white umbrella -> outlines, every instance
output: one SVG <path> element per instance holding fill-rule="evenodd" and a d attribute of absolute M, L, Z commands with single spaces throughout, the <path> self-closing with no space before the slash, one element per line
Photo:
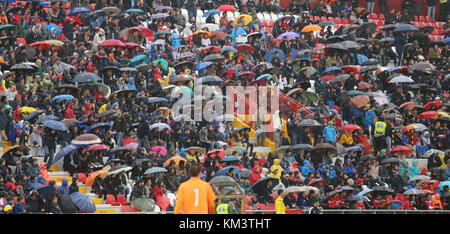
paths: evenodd
<path fill-rule="evenodd" d="M 218 29 L 220 29 L 218 25 L 209 23 L 208 24 L 204 24 L 200 26 L 200 28 L 201 30 L 207 28 L 209 32 L 215 32 L 220 30 Z"/>
<path fill-rule="evenodd" d="M 414 83 L 414 79 L 413 81 L 410 77 L 404 76 L 397 76 L 393 78 L 388 82 L 391 83 Z"/>

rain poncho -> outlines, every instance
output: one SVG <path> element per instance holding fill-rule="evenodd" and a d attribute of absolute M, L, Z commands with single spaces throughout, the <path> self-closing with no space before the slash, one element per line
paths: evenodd
<path fill-rule="evenodd" d="M 323 131 L 323 135 L 325 139 L 325 141 L 330 142 L 336 142 L 336 132 L 335 128 L 331 126 L 326 126 L 328 127 L 325 127 Z"/>
<path fill-rule="evenodd" d="M 417 166 L 417 162 L 418 161 L 414 160 L 412 161 L 412 165 L 410 169 L 410 178 L 412 178 L 418 175 L 420 175 L 420 170 Z"/>

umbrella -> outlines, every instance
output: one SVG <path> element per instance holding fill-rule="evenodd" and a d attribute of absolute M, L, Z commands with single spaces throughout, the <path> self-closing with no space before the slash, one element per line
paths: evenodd
<path fill-rule="evenodd" d="M 229 166 L 225 167 L 215 173 L 215 175 L 227 175 L 227 174 L 232 167 L 234 170 L 234 174 L 239 180 L 239 174 L 240 168 L 236 166 Z"/>
<path fill-rule="evenodd" d="M 253 52 L 255 48 L 252 46 L 248 44 L 239 44 L 235 46 L 235 47 L 238 51 L 242 53 L 246 52 L 251 53 Z"/>
<path fill-rule="evenodd" d="M 202 17 L 206 18 L 208 17 L 212 14 L 220 14 L 221 12 L 220 10 L 216 9 L 211 9 L 213 10 L 209 10 L 205 12 L 202 16 Z"/>
<path fill-rule="evenodd" d="M 292 150 L 294 148 L 291 146 L 281 146 L 277 148 L 276 147 L 275 152 L 284 152 L 288 150 Z"/>
<path fill-rule="evenodd" d="M 323 28 L 317 25 L 308 25 L 304 27 L 301 31 L 302 32 L 310 32 L 323 30 L 321 29 Z"/>
<path fill-rule="evenodd" d="M 149 126 L 150 130 L 150 131 L 156 128 L 158 128 L 159 131 L 161 131 L 165 129 L 169 129 L 169 130 L 171 129 L 169 125 L 164 123 L 156 123 Z"/>
<path fill-rule="evenodd" d="M 340 153 L 342 155 L 344 155 L 348 153 L 349 152 L 360 151 L 364 150 L 362 149 L 364 148 L 358 145 L 350 147 L 348 147 L 343 149 Z"/>
<path fill-rule="evenodd" d="M 317 25 L 321 27 L 331 26 L 337 24 L 334 22 L 328 21 L 324 21 L 320 23 Z"/>
<path fill-rule="evenodd" d="M 431 180 L 431 177 L 424 175 L 419 175 L 412 177 L 408 182 L 408 183 L 414 181 L 419 181 L 419 183 L 421 183 L 426 182 Z"/>
<path fill-rule="evenodd" d="M 225 58 L 225 57 L 219 54 L 209 54 L 211 55 L 206 55 L 208 56 L 204 57 L 203 62 L 207 61 L 218 62 L 226 59 Z"/>
<path fill-rule="evenodd" d="M 299 92 L 303 90 L 299 88 L 293 88 L 295 89 L 291 89 L 288 93 L 287 91 L 286 95 L 289 96 L 297 92 Z"/>
<path fill-rule="evenodd" d="M 347 124 L 349 125 L 344 125 L 343 128 L 343 130 L 348 131 L 356 130 L 361 129 L 361 127 L 357 125 L 353 124 Z"/>
<path fill-rule="evenodd" d="M 88 146 L 83 150 L 86 151 L 92 151 L 105 150 L 109 150 L 109 146 L 102 144 L 93 144 Z"/>
<path fill-rule="evenodd" d="M 372 66 L 367 66 L 363 68 L 358 72 L 361 73 L 361 74 L 367 72 L 365 71 L 370 71 L 378 69 L 378 66 L 374 65 L 370 65 Z"/>
<path fill-rule="evenodd" d="M 233 23 L 236 24 L 240 21 L 243 21 L 244 25 L 247 25 L 252 22 L 252 16 L 247 14 L 242 14 L 240 15 L 234 19 Z"/>
<path fill-rule="evenodd" d="M 106 110 L 96 115 L 95 118 L 99 119 L 100 118 L 104 117 L 114 114 L 118 113 L 114 110 L 110 109 L 111 110 Z"/>
<path fill-rule="evenodd" d="M 147 103 L 154 103 L 163 102 L 167 102 L 169 101 L 165 98 L 157 97 L 152 97 L 148 99 Z"/>
<path fill-rule="evenodd" d="M 28 45 L 34 47 L 35 47 L 40 50 L 44 50 L 49 49 L 51 45 L 48 42 L 44 41 L 37 41 L 39 42 L 35 42 Z"/>
<path fill-rule="evenodd" d="M 65 94 L 64 95 L 60 95 L 56 96 L 51 99 L 52 102 L 56 100 L 65 101 L 71 101 L 75 99 L 74 96 Z"/>
<path fill-rule="evenodd" d="M 429 109 L 433 106 L 437 108 L 440 108 L 443 104 L 441 102 L 437 101 L 431 101 L 433 102 L 429 102 L 424 105 L 424 109 L 428 110 Z"/>
<path fill-rule="evenodd" d="M 197 153 L 200 155 L 201 154 L 206 150 L 202 147 L 193 146 L 191 147 L 190 147 L 186 149 L 188 152 Z"/>
<path fill-rule="evenodd" d="M 165 161 L 163 166 L 165 167 L 169 166 L 170 162 L 173 161 L 175 162 L 175 166 L 178 167 L 178 166 L 180 162 L 180 161 L 184 161 L 185 163 L 187 162 L 186 159 L 182 158 L 184 157 L 179 156 L 176 156 L 169 158 L 166 162 Z"/>
<path fill-rule="evenodd" d="M 132 67 L 136 66 L 140 64 L 144 61 L 145 63 L 149 63 L 150 61 L 149 57 L 147 55 L 141 54 L 142 55 L 138 55 L 134 57 L 130 60 L 131 64 Z"/>
<path fill-rule="evenodd" d="M 401 76 L 397 76 L 391 79 L 388 83 L 414 83 L 414 79 L 413 81 L 410 77 L 399 75 Z"/>
<path fill-rule="evenodd" d="M 306 70 L 307 75 L 310 76 L 311 76 L 317 72 L 317 71 L 314 67 L 308 66 L 309 67 L 304 67 L 300 70 L 301 72 L 305 70 Z"/>
<path fill-rule="evenodd" d="M 139 9 L 131 8 L 129 9 L 128 9 L 124 12 L 129 13 L 136 13 L 134 14 L 146 13 L 141 9 Z"/>
<path fill-rule="evenodd" d="M 38 119 L 35 123 L 36 124 L 44 124 L 44 122 L 51 120 L 59 121 L 60 119 L 60 118 L 56 116 L 51 115 L 49 116 L 45 116 Z"/>
<path fill-rule="evenodd" d="M 89 82 L 102 80 L 97 74 L 93 73 L 89 73 L 85 72 L 87 73 L 82 73 L 75 76 L 75 77 L 72 81 L 76 83 L 84 83 Z"/>
<path fill-rule="evenodd" d="M 349 40 L 341 42 L 339 43 L 345 47 L 343 48 L 350 49 L 358 49 L 362 47 L 361 44 L 358 43 L 354 41 L 347 41 Z"/>
<path fill-rule="evenodd" d="M 375 186 L 371 188 L 373 192 L 386 193 L 394 193 L 390 188 L 383 186 Z"/>
<path fill-rule="evenodd" d="M 148 71 L 151 67 L 151 65 L 149 64 L 140 64 L 134 67 L 134 68 L 138 70 L 139 71 L 144 72 Z"/>
<path fill-rule="evenodd" d="M 395 152 L 400 152 L 406 154 L 411 154 L 412 152 L 412 151 L 409 147 L 405 146 L 399 146 L 395 147 L 388 153 L 391 154 Z"/>
<path fill-rule="evenodd" d="M 283 194 L 296 193 L 303 192 L 304 190 L 299 186 L 291 186 L 289 187 L 285 189 L 284 188 Z"/>
<path fill-rule="evenodd" d="M 350 75 L 348 74 L 343 74 L 336 76 L 336 77 L 327 83 L 332 84 L 345 81 L 346 79 L 350 78 Z"/>
<path fill-rule="evenodd" d="M 284 33 L 283 33 L 277 37 L 277 39 L 281 39 L 286 38 L 288 40 L 292 40 L 298 37 L 300 37 L 298 36 L 300 35 L 295 32 L 286 32 Z"/>
<path fill-rule="evenodd" d="M 423 112 L 420 114 L 419 115 L 420 118 L 425 119 L 431 118 L 438 115 L 438 112 L 436 111 L 427 111 Z"/>
<path fill-rule="evenodd" d="M 150 199 L 146 198 L 135 198 L 137 199 L 133 199 L 131 203 L 135 206 L 135 208 L 141 211 L 146 212 L 151 212 L 155 210 L 155 205 Z"/>
<path fill-rule="evenodd" d="M 57 46 L 63 46 L 64 44 L 65 43 L 59 40 L 46 40 L 45 42 L 49 43 L 50 45 Z"/>
<path fill-rule="evenodd" d="M 428 150 L 424 155 L 423 153 L 422 157 L 427 158 L 432 155 L 434 154 L 441 155 L 445 155 L 445 152 L 435 149 L 430 149 L 432 150 Z"/>
<path fill-rule="evenodd" d="M 100 10 L 102 10 L 106 13 L 115 13 L 120 12 L 120 9 L 116 7 L 105 7 Z"/>
<path fill-rule="evenodd" d="M 235 156 L 227 156 L 223 158 L 220 160 L 223 162 L 239 162 L 240 160 Z"/>
<path fill-rule="evenodd" d="M 77 146 L 73 145 L 69 145 L 67 146 L 62 149 L 54 156 L 53 163 L 54 163 L 65 157 L 65 156 L 77 148 Z"/>
<path fill-rule="evenodd" d="M 212 185 L 215 184 L 235 184 L 236 182 L 233 178 L 225 175 L 219 175 L 221 176 L 216 176 L 211 179 L 208 183 Z"/>
<path fill-rule="evenodd" d="M 62 213 L 66 214 L 73 213 L 77 213 L 77 207 L 74 203 L 69 195 L 63 194 L 58 194 L 58 202 L 61 209 Z"/>
<path fill-rule="evenodd" d="M 25 120 L 30 120 L 39 115 L 45 112 L 44 110 L 37 110 L 35 111 L 30 113 L 26 116 Z"/>
<path fill-rule="evenodd" d="M 88 213 L 92 213 L 96 211 L 96 207 L 92 199 L 86 194 L 79 192 L 75 192 L 71 194 L 70 195 L 70 196 L 74 204 L 82 211 Z"/>
<path fill-rule="evenodd" d="M 197 65 L 194 70 L 194 71 L 198 71 L 203 69 L 213 64 L 214 64 L 214 62 L 208 61 L 204 62 L 202 62 Z"/>
<path fill-rule="evenodd" d="M 249 34 L 245 37 L 249 38 L 252 37 L 256 37 L 257 39 L 261 38 L 262 34 L 263 33 L 258 32 L 254 32 Z"/>
<path fill-rule="evenodd" d="M 311 145 L 307 144 L 297 144 L 291 147 L 294 149 L 307 150 L 312 150 L 313 148 Z"/>
<path fill-rule="evenodd" d="M 427 130 L 428 128 L 424 125 L 420 123 L 412 123 L 414 124 L 410 124 L 415 128 L 413 129 L 417 132 L 421 132 Z"/>
<path fill-rule="evenodd" d="M 270 191 L 279 183 L 279 179 L 274 177 L 267 176 L 267 177 L 262 178 L 254 183 L 250 189 L 251 190 L 255 192 L 257 194 L 263 194 L 263 190 L 264 191 L 267 189 Z M 272 183 L 271 187 L 267 188 L 268 181 L 272 181 Z"/>
<path fill-rule="evenodd" d="M 195 83 L 198 84 L 209 84 L 213 85 L 216 84 L 220 84 L 224 82 L 220 77 L 214 76 L 207 76 L 203 77 L 195 79 Z"/>
<path fill-rule="evenodd" d="M 420 30 L 416 27 L 410 24 L 399 24 L 399 26 L 398 24 L 394 30 L 394 32 L 407 32 L 416 31 Z"/>
<path fill-rule="evenodd" d="M 132 170 L 132 167 L 123 165 L 121 165 L 110 169 L 108 173 L 108 175 L 112 175 L 117 174 L 121 172 L 126 172 Z"/>
<path fill-rule="evenodd" d="M 315 127 L 313 126 L 321 126 L 323 125 L 319 122 L 315 120 L 311 119 L 304 119 L 306 120 L 302 120 L 299 124 L 299 126 L 309 127 L 311 126 Z"/>
<path fill-rule="evenodd" d="M 168 170 L 164 168 L 160 167 L 153 167 L 151 168 L 146 170 L 144 174 L 145 175 L 157 173 L 164 173 L 168 172 Z"/>
<path fill-rule="evenodd" d="M 350 103 L 354 105 L 355 107 L 360 108 L 364 106 L 369 103 L 370 100 L 369 97 L 368 97 L 364 95 L 357 95 L 359 96 L 354 96 L 356 97 L 351 98 Z"/>
<path fill-rule="evenodd" d="M 242 168 L 242 170 L 241 168 L 239 174 L 241 178 L 249 178 L 249 177 L 252 172 L 251 170 L 246 168 Z"/>
<path fill-rule="evenodd" d="M 95 179 L 99 176 L 102 178 L 104 178 L 108 175 L 108 171 L 102 170 L 100 170 L 93 172 L 91 174 L 90 173 L 86 180 L 85 184 L 88 186 L 92 186 L 94 183 Z"/>
<path fill-rule="evenodd" d="M 77 14 L 78 13 L 85 13 L 89 12 L 89 10 L 83 7 L 78 7 L 76 8 L 75 8 L 71 10 L 70 11 L 68 15 L 71 16 L 73 16 Z"/>
<path fill-rule="evenodd" d="M 402 104 L 399 106 L 400 109 L 405 108 L 407 110 L 412 110 L 416 105 L 416 103 L 414 102 L 406 102 Z"/>
<path fill-rule="evenodd" d="M 332 145 L 328 143 L 320 143 L 322 144 L 318 144 L 313 147 L 313 151 L 332 151 L 336 152 L 337 151 L 336 147 L 335 147 Z"/>
<path fill-rule="evenodd" d="M 126 47 L 127 45 L 123 42 L 119 40 L 115 39 L 109 39 L 104 41 L 98 46 L 103 47 Z"/>
<path fill-rule="evenodd" d="M 154 146 L 153 145 L 152 150 L 154 153 L 154 154 L 158 154 L 158 151 L 161 151 L 161 153 L 164 157 L 165 156 L 167 155 L 167 151 L 166 147 L 162 146 Z"/>
<path fill-rule="evenodd" d="M 304 97 L 305 96 L 309 101 L 318 101 L 319 99 L 318 95 L 315 93 L 307 91 L 306 91 L 302 93 Z"/>
<path fill-rule="evenodd" d="M 10 69 L 11 71 L 18 70 L 30 71 L 33 72 L 37 70 L 39 68 L 33 63 L 29 63 L 23 62 L 25 63 L 14 64 Z"/>
<path fill-rule="evenodd" d="M 402 194 L 405 195 L 423 195 L 424 193 L 423 191 L 418 189 L 412 188 L 407 190 Z"/>
<path fill-rule="evenodd" d="M 160 6 L 154 9 L 155 13 L 156 12 L 164 11 L 162 10 L 169 11 L 173 11 L 174 9 L 172 7 L 168 6 Z"/>
<path fill-rule="evenodd" d="M 323 186 L 326 186 L 327 182 L 323 179 L 321 178 L 317 179 L 315 178 L 311 180 L 308 184 L 308 186 L 312 186 L 318 183 L 322 183 Z"/>
<path fill-rule="evenodd" d="M 63 131 L 67 131 L 68 129 L 68 127 L 63 123 L 59 121 L 53 120 L 49 120 L 45 122 L 44 121 L 44 126 L 55 130 Z"/>
<path fill-rule="evenodd" d="M 93 134 L 83 134 L 74 138 L 71 142 L 72 144 L 77 145 L 84 145 L 97 144 L 101 143 L 101 139 L 97 136 Z"/>
<path fill-rule="evenodd" d="M 229 52 L 235 52 L 239 51 L 234 47 L 230 46 L 224 46 L 220 49 L 220 53 Z"/>
<path fill-rule="evenodd" d="M 445 182 L 441 182 L 438 187 L 438 188 L 441 192 L 442 190 L 443 192 L 444 186 L 450 187 L 450 181 L 443 181 Z"/>
<path fill-rule="evenodd" d="M 90 127 L 91 130 L 98 128 L 104 128 L 102 127 L 108 128 L 112 127 L 111 124 L 107 123 L 102 122 L 94 124 L 91 126 Z"/>
<path fill-rule="evenodd" d="M 212 33 L 211 34 L 210 38 L 213 39 L 224 39 L 227 35 L 226 33 L 217 31 Z"/>
<path fill-rule="evenodd" d="M 170 16 L 169 14 L 165 13 L 159 13 L 152 15 L 151 18 L 154 19 L 162 19 Z"/>
<path fill-rule="evenodd" d="M 359 195 L 354 195 L 349 197 L 345 200 L 348 202 L 356 201 L 357 202 L 362 202 L 369 201 L 369 199 L 367 197 Z"/>
<path fill-rule="evenodd" d="M 221 12 L 236 11 L 236 8 L 234 6 L 230 5 L 222 5 L 218 7 L 217 10 L 221 11 Z"/>
<path fill-rule="evenodd" d="M 436 70 L 436 67 L 430 63 L 428 62 L 419 62 L 410 66 L 409 69 L 415 71 L 413 70 L 422 71 L 431 71 Z"/>
<path fill-rule="evenodd" d="M 334 66 L 326 68 L 323 72 L 323 74 L 330 72 L 337 72 L 335 71 L 340 72 L 343 70 L 341 68 Z"/>
<path fill-rule="evenodd" d="M 278 53 L 278 57 L 280 60 L 284 60 L 285 56 L 285 54 L 281 49 L 275 48 L 267 52 L 266 53 L 264 56 L 264 60 L 267 62 L 271 62 L 273 58 L 275 55 L 275 53 Z"/>
<path fill-rule="evenodd" d="M 167 70 L 168 66 L 168 61 L 164 59 L 161 58 L 161 59 L 154 60 L 158 66 L 160 62 L 161 64 L 162 62 L 163 66 L 162 69 L 165 70 Z"/>
<path fill-rule="evenodd" d="M 205 160 L 208 156 L 212 154 L 216 155 L 217 152 L 219 152 L 219 156 L 221 159 L 225 157 L 226 155 L 227 157 L 227 153 L 223 150 L 219 149 L 215 149 L 217 150 L 213 150 L 208 152 L 207 153 L 203 160 Z"/>
<path fill-rule="evenodd" d="M 361 81 L 363 82 L 359 82 L 357 86 L 358 90 L 362 90 L 369 89 L 372 87 L 372 84 L 365 82 Z"/>

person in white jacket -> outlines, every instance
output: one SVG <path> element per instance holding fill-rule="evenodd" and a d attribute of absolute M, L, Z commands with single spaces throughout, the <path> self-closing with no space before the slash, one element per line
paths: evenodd
<path fill-rule="evenodd" d="M 103 29 L 99 29 L 99 30 L 95 35 L 93 40 L 93 44 L 94 46 L 98 46 L 103 42 L 106 40 L 105 33 Z"/>

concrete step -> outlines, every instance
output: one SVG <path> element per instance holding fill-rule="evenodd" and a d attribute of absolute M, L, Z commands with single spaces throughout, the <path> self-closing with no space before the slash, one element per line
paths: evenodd
<path fill-rule="evenodd" d="M 259 153 L 264 154 L 272 152 L 272 148 L 270 147 L 254 147 L 253 151 Z"/>
<path fill-rule="evenodd" d="M 91 186 L 87 186 L 84 184 L 80 182 L 77 183 L 79 190 L 79 192 L 84 193 L 89 193 L 91 192 L 92 188 Z M 58 187 L 62 185 L 62 182 L 57 182 L 56 184 Z M 69 184 L 70 186 L 70 183 Z"/>
<path fill-rule="evenodd" d="M 62 177 L 60 176 L 65 177 L 70 177 L 70 174 L 68 172 L 62 171 L 58 171 L 56 172 L 49 172 L 49 175 L 53 177 L 53 176 L 58 177 Z"/>
<path fill-rule="evenodd" d="M 72 182 L 72 177 L 68 176 L 51 176 L 51 180 L 54 180 L 56 182 L 62 182 L 63 179 L 67 179 L 69 181 L 67 182 Z"/>

